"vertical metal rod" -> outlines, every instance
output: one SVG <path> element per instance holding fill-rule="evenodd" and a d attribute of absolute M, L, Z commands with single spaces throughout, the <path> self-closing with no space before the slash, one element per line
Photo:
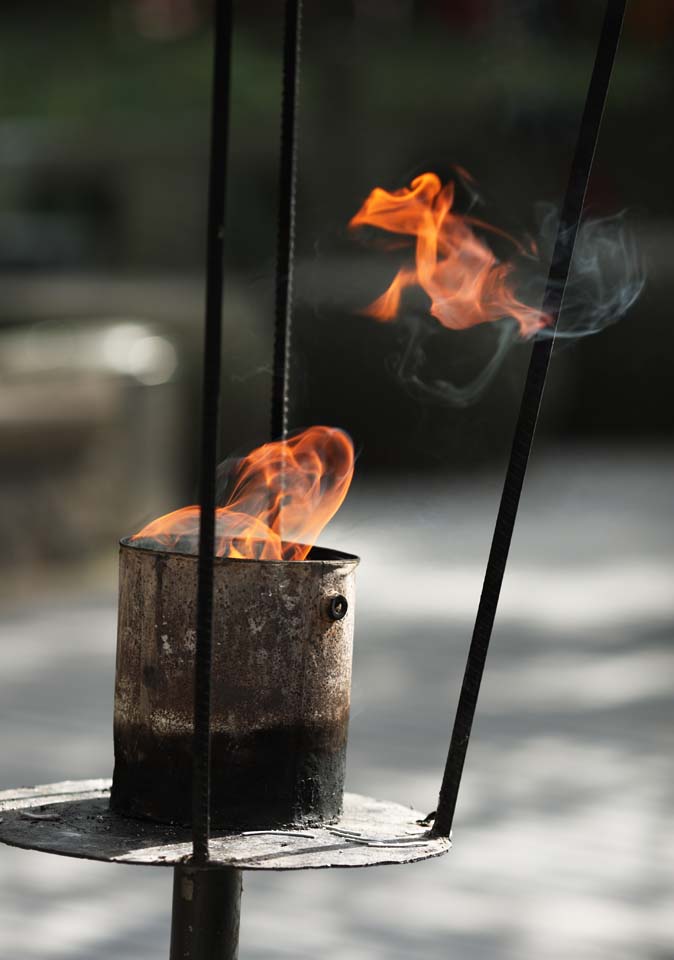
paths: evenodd
<path fill-rule="evenodd" d="M 173 905 L 170 950 L 170 960 L 237 960 L 238 952 L 240 909 L 242 885 L 241 872 L 233 868 L 213 869 L 196 869 L 186 865 L 174 868 Z"/>
<path fill-rule="evenodd" d="M 286 0 L 284 37 L 279 196 L 275 304 L 275 328 L 272 393 L 271 438 L 285 438 L 288 432 L 289 374 L 294 263 L 297 165 L 297 126 L 302 14 L 302 0 Z"/>
<path fill-rule="evenodd" d="M 434 835 L 448 836 L 452 826 L 459 788 L 514 527 L 539 412 L 555 335 L 567 282 L 613 66 L 623 23 L 626 0 L 608 0 L 562 209 L 542 309 L 552 317 L 552 325 L 533 347 L 496 522 L 444 773 L 433 830 Z"/>
<path fill-rule="evenodd" d="M 208 198 L 206 291 L 201 422 L 200 509 L 197 604 L 197 626 L 194 704 L 193 827 L 193 858 L 196 865 L 207 862 L 210 828 L 210 741 L 212 610 L 218 417 L 220 390 L 221 335 L 227 148 L 228 144 L 232 9 L 231 0 L 215 0 L 210 163 Z"/>

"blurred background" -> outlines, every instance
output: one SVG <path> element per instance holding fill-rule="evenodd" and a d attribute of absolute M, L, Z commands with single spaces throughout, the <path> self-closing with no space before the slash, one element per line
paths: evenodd
<path fill-rule="evenodd" d="M 537 958 L 674 958 L 671 731 L 672 699 L 674 380 L 670 374 L 674 188 L 671 183 L 674 13 L 667 0 L 641 0 L 630 5 L 588 195 L 593 217 L 626 212 L 648 277 L 642 296 L 619 325 L 556 350 L 455 825 L 455 849 L 441 861 L 395 870 L 247 878 L 241 951 L 244 958 Z M 117 542 L 155 516 L 195 500 L 196 491 L 212 8 L 207 0 L 4 0 L 0 12 L 0 594 L 0 787 L 111 774 Z M 426 169 L 448 178 L 457 163 L 476 178 L 485 218 L 519 237 L 537 234 L 540 203 L 561 204 L 604 6 L 600 0 L 305 0 L 291 418 L 294 427 L 326 422 L 349 430 L 360 453 L 352 493 L 322 542 L 361 555 L 349 787 L 433 809 L 530 347 L 516 342 L 479 400 L 463 408 L 414 397 L 393 371 L 401 351 L 400 326 L 377 324 L 356 312 L 382 292 L 402 260 L 354 237 L 346 225 L 373 187 L 399 188 Z M 268 438 L 277 196 L 282 4 L 248 0 L 236 4 L 221 423 L 221 454 L 250 449 Z M 158 958 L 167 955 L 170 878 L 161 871 L 93 865 L 1 848 L 0 954 L 24 958 Z M 459 380 L 470 380 L 491 347 L 477 336 L 447 333 L 436 349 Z"/>

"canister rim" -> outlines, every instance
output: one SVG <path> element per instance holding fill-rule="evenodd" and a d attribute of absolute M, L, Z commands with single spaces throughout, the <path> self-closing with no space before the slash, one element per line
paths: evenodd
<path fill-rule="evenodd" d="M 360 560 L 358 556 L 334 549 L 313 545 L 307 558 L 301 561 L 291 560 L 252 560 L 248 559 L 215 557 L 214 561 L 217 565 L 254 563 L 268 565 L 286 565 L 295 566 L 302 564 L 332 566 L 339 566 L 349 563 L 355 565 L 359 564 Z M 176 557 L 192 560 L 196 563 L 198 558 L 196 554 L 177 551 L 158 550 L 135 542 L 130 538 L 122 538 L 119 542 L 120 550 L 128 549 L 157 556 Z"/>

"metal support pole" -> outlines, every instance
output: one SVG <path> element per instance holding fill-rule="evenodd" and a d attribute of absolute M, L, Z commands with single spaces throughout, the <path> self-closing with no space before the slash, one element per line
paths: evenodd
<path fill-rule="evenodd" d="M 229 121 L 229 95 L 232 27 L 232 0 L 215 0 L 210 166 L 208 200 L 206 283 L 201 423 L 200 506 L 194 706 L 193 827 L 193 857 L 196 865 L 208 862 L 210 824 L 210 742 L 213 570 L 215 541 L 216 476 L 221 362 L 221 321 L 223 292 L 226 182 Z"/>
<path fill-rule="evenodd" d="M 510 547 L 539 413 L 557 326 L 571 265 L 613 66 L 620 38 L 627 0 L 607 0 L 604 17 L 558 228 L 542 309 L 554 321 L 545 336 L 534 342 L 505 479 L 453 729 L 433 829 L 434 836 L 450 836 L 463 770 Z"/>
<path fill-rule="evenodd" d="M 279 206 L 276 277 L 275 324 L 272 394 L 271 439 L 286 438 L 289 426 L 289 386 L 295 237 L 297 160 L 297 134 L 302 15 L 302 0 L 285 0 L 285 12 L 279 186 Z"/>
<path fill-rule="evenodd" d="M 174 868 L 174 877 L 170 960 L 238 960 L 240 907 L 242 886 L 241 871 L 234 868 L 212 869 L 200 869 L 185 865 Z"/>

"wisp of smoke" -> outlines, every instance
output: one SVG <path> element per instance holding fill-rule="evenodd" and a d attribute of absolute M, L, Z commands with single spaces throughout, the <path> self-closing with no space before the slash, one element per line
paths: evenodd
<path fill-rule="evenodd" d="M 570 273 L 563 295 L 561 310 L 555 338 L 570 341 L 594 335 L 621 320 L 638 299 L 645 285 L 645 270 L 634 231 L 623 211 L 616 216 L 584 219 L 578 231 Z M 433 356 L 436 337 L 456 336 L 458 345 L 461 335 L 445 330 L 430 315 L 402 308 L 397 325 L 401 342 L 400 351 L 390 358 L 389 367 L 408 392 L 418 398 L 461 407 L 469 406 L 478 400 L 493 381 L 512 347 L 532 339 L 552 337 L 552 328 L 546 324 L 529 338 L 522 337 L 516 323 L 508 316 L 490 325 L 493 345 L 489 356 L 476 375 L 463 384 L 430 372 L 429 358 Z M 540 226 L 536 256 L 522 257 L 515 265 L 514 280 L 519 299 L 531 306 L 542 306 L 548 281 L 547 270 L 557 234 L 559 218 L 554 207 L 541 205 L 539 209 Z M 559 302 L 563 292 L 551 290 L 553 302 Z"/>
<path fill-rule="evenodd" d="M 639 297 L 645 284 L 645 269 L 634 232 L 624 212 L 614 216 L 601 218 L 588 218 L 582 222 L 577 235 L 569 277 L 564 291 L 559 321 L 555 337 L 565 339 L 578 339 L 599 333 L 607 327 L 621 320 Z M 550 260 L 558 230 L 559 216 L 554 207 L 541 205 L 539 209 L 540 228 L 539 251 L 543 263 Z M 531 278 L 525 292 L 527 300 L 541 303 L 547 279 L 540 273 Z M 536 337 L 550 337 L 552 332 L 548 327 L 537 332 Z M 555 292 L 558 298 L 562 296 L 562 289 Z"/>
<path fill-rule="evenodd" d="M 421 400 L 428 400 L 460 407 L 468 407 L 480 398 L 499 370 L 509 350 L 518 341 L 518 325 L 510 318 L 505 318 L 498 323 L 489 325 L 489 332 L 494 345 L 489 359 L 481 365 L 476 374 L 463 383 L 454 382 L 428 372 L 433 352 L 432 341 L 439 336 L 462 336 L 443 330 L 429 314 L 410 313 L 400 316 L 399 327 L 402 331 L 401 351 L 390 358 L 388 366 L 410 395 Z"/>

